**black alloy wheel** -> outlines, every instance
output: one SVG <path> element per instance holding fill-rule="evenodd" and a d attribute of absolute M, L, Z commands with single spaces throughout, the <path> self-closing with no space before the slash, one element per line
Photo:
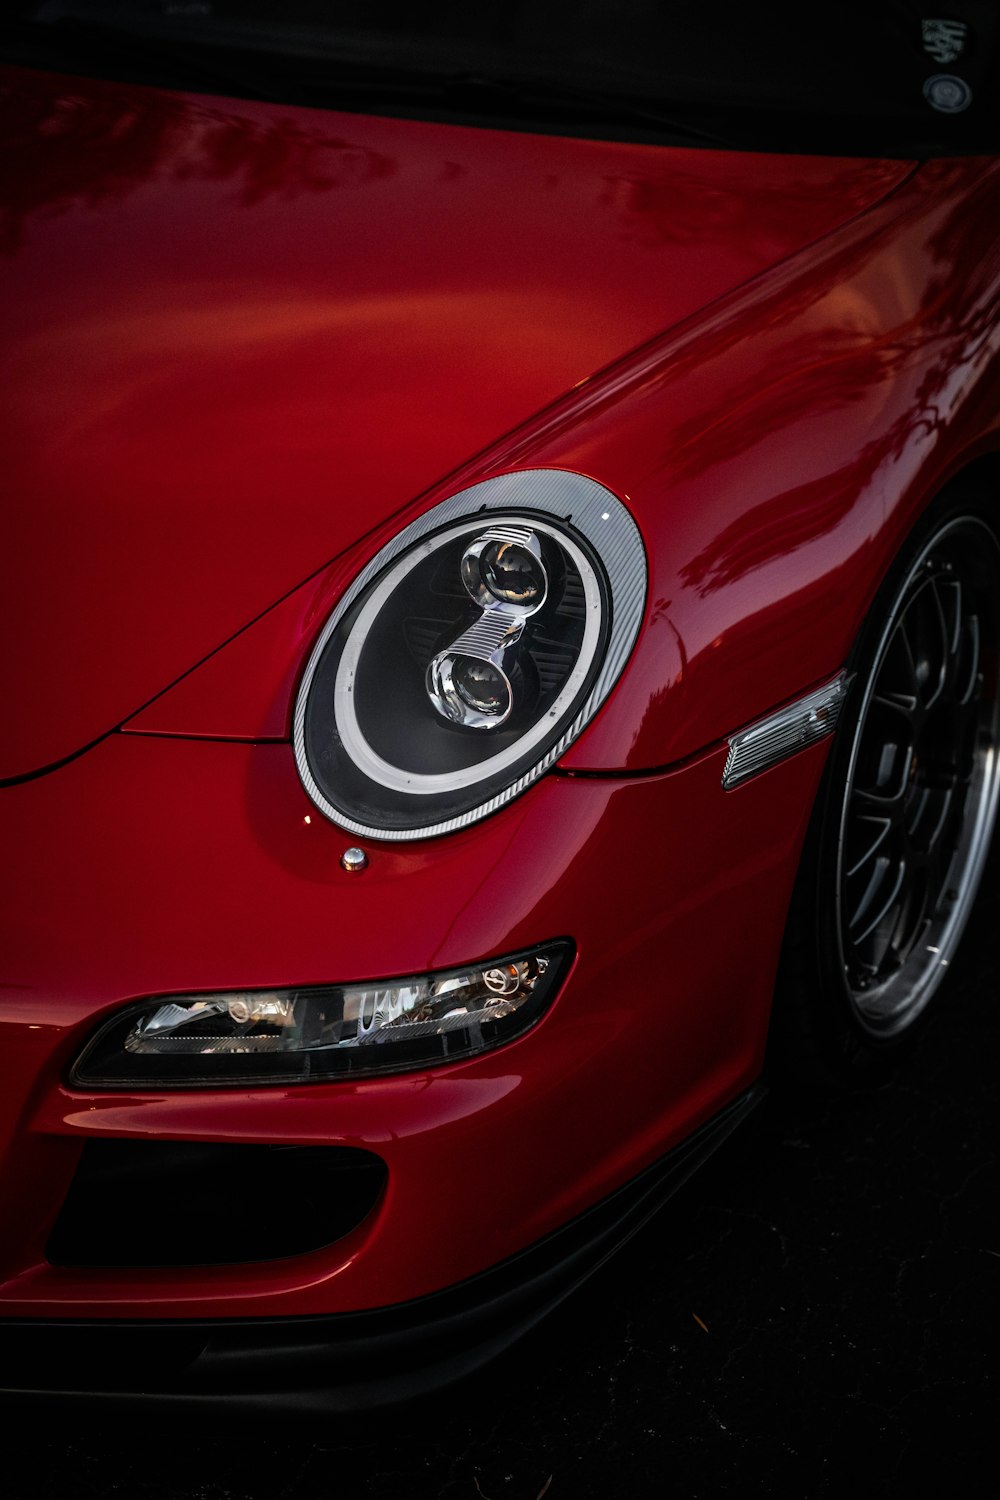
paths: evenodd
<path fill-rule="evenodd" d="M 876 1082 L 917 1031 L 928 1007 L 947 979 L 988 867 L 1000 795 L 1000 540 L 989 518 L 1000 510 L 953 504 L 934 510 L 910 541 L 871 612 L 850 666 L 854 675 L 816 808 L 789 920 L 772 1028 L 772 1054 L 817 1081 Z"/>

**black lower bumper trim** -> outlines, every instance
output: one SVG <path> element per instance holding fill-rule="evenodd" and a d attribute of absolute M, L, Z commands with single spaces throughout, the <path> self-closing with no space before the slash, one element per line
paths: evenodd
<path fill-rule="evenodd" d="M 521 1336 L 627 1240 L 697 1169 L 764 1098 L 764 1087 L 757 1084 L 658 1162 L 602 1202 L 535 1245 L 467 1281 L 414 1301 L 374 1310 L 314 1317 L 201 1320 L 7 1320 L 0 1322 L 0 1391 L 11 1394 L 210 1405 L 218 1403 L 348 1411 L 377 1407 L 435 1389 L 483 1364 Z"/>

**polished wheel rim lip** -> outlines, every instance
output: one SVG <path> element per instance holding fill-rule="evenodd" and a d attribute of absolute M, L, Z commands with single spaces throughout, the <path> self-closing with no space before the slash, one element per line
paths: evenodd
<path fill-rule="evenodd" d="M 918 1018 L 945 977 L 974 904 L 988 858 L 1000 799 L 1000 709 L 996 657 L 1000 640 L 1000 545 L 993 530 L 976 516 L 962 516 L 941 527 L 922 549 L 901 588 L 882 634 L 855 723 L 839 822 L 836 867 L 836 930 L 840 966 L 849 1005 L 859 1025 L 872 1036 L 886 1040 L 903 1032 Z M 971 768 L 961 790 L 955 777 L 956 806 L 949 810 L 945 791 L 941 830 L 949 820 L 956 833 L 933 856 L 938 865 L 935 889 L 928 888 L 931 857 L 923 864 L 912 855 L 907 842 L 923 813 L 924 787 L 919 738 L 927 734 L 933 708 L 938 707 L 936 723 L 942 724 L 949 699 L 943 692 L 949 663 L 942 659 L 937 689 L 928 671 L 919 682 L 928 699 L 918 713 L 899 702 L 894 706 L 917 725 L 916 741 L 903 755 L 888 735 L 881 747 L 881 766 L 889 784 L 898 775 L 899 785 L 887 839 L 901 831 L 902 849 L 895 861 L 885 853 L 881 899 L 887 908 L 880 940 L 894 930 L 906 936 L 896 951 L 888 940 L 884 962 L 872 964 L 872 945 L 855 883 L 859 875 L 876 886 L 874 863 L 868 877 L 864 858 L 855 864 L 851 853 L 866 841 L 858 835 L 859 821 L 874 824 L 871 792 L 862 790 L 864 762 L 874 765 L 873 750 L 880 748 L 877 717 L 894 694 L 884 690 L 890 655 L 912 608 L 927 610 L 928 586 L 941 612 L 941 644 L 959 672 L 960 652 L 968 647 L 970 629 L 977 654 L 975 665 L 981 674 L 986 656 L 990 675 L 970 702 L 975 706 Z M 979 612 L 974 615 L 959 599 L 950 646 L 938 590 L 955 588 L 967 589 Z M 956 573 L 955 561 L 964 551 L 967 564 L 974 552 L 979 561 Z M 872 847 L 865 859 L 877 857 L 877 831 L 872 831 Z"/>

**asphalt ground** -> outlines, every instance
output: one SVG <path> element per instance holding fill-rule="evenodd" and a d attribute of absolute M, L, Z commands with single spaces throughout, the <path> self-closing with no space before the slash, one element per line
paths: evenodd
<path fill-rule="evenodd" d="M 1000 1445 L 1000 1120 L 996 1076 L 1000 1047 L 1000 877 L 995 859 L 972 940 L 953 973 L 951 995 L 902 1075 L 888 1090 L 834 1101 L 769 1101 L 754 1121 L 607 1265 L 526 1338 L 486 1370 L 433 1397 L 371 1415 L 246 1418 L 230 1411 L 204 1420 L 133 1408 L 84 1413 L 52 1403 L 0 1411 L 4 1500 L 315 1500 L 606 1500 L 733 1495 L 842 1496 L 908 1491 L 915 1495 L 995 1496 Z"/>

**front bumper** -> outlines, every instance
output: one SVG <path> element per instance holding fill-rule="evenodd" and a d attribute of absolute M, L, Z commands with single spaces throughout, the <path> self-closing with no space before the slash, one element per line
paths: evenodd
<path fill-rule="evenodd" d="M 227 1402 L 272 1412 L 278 1407 L 350 1411 L 380 1406 L 428 1392 L 473 1370 L 511 1344 L 576 1287 L 647 1220 L 760 1104 L 765 1092 L 758 1084 L 639 1177 L 535 1246 L 459 1285 L 400 1306 L 314 1318 L 205 1321 L 0 1321 L 0 1392 L 37 1395 L 210 1406 Z"/>
<path fill-rule="evenodd" d="M 397 848 L 370 844 L 368 870 L 348 876 L 338 862 L 348 839 L 316 814 L 297 781 L 290 749 L 117 735 L 59 771 L 2 793 L 3 846 L 17 852 L 6 906 L 10 915 L 0 1039 L 0 1317 L 11 1320 L 184 1320 L 321 1318 L 413 1303 L 482 1274 L 552 1235 L 651 1167 L 749 1088 L 761 1071 L 773 979 L 791 886 L 826 747 L 816 746 L 728 794 L 721 787 L 724 747 L 668 774 L 632 778 L 548 776 L 502 812 L 463 833 Z M 116 1007 L 146 994 L 348 981 L 439 968 L 513 951 L 558 935 L 574 938 L 577 960 L 549 1012 L 520 1040 L 462 1063 L 400 1076 L 294 1086 L 133 1094 L 71 1091 L 63 1080 L 90 1031 Z M 46 1250 L 86 1141 L 98 1139 L 342 1146 L 375 1153 L 387 1166 L 387 1184 L 372 1212 L 335 1243 L 297 1255 L 220 1265 L 52 1265 Z"/>

